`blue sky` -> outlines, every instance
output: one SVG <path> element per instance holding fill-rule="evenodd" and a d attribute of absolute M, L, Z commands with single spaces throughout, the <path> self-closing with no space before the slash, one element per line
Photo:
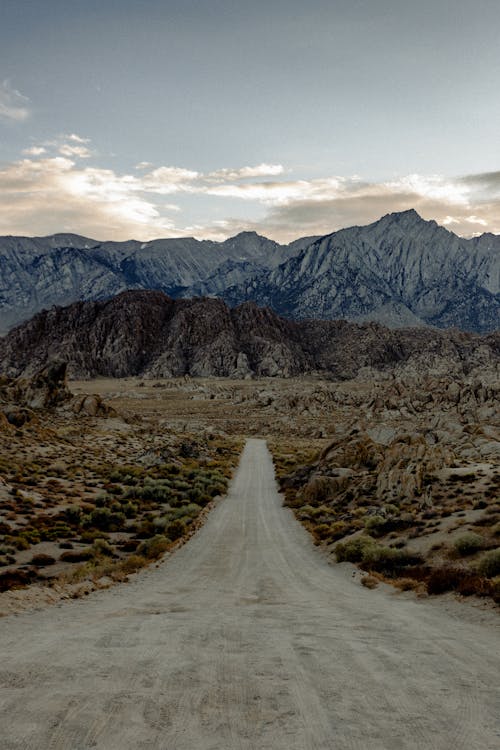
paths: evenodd
<path fill-rule="evenodd" d="M 366 223 L 385 213 L 412 207 L 463 235 L 500 230 L 499 191 L 500 102 L 497 92 L 500 79 L 500 4 L 495 0 L 422 0 L 418 3 L 395 0 L 312 0 L 307 4 L 295 0 L 262 2 L 126 0 L 2 0 L 0 14 L 0 234 L 32 234 L 72 231 L 104 239 L 190 235 L 219 238 L 250 228 L 284 242 L 305 234 L 325 233 L 350 224 Z"/>

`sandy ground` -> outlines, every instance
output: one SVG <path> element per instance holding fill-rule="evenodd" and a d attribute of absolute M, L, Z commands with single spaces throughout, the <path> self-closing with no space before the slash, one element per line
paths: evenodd
<path fill-rule="evenodd" d="M 500 745 L 500 657 L 496 614 L 487 611 L 458 618 L 452 605 L 409 599 L 383 588 L 371 592 L 363 588 L 347 566 L 332 566 L 313 546 L 307 534 L 282 505 L 276 489 L 272 464 L 264 441 L 249 440 L 228 497 L 214 510 L 199 534 L 157 568 L 142 572 L 132 582 L 37 612 L 0 619 L 0 747 L 4 750 L 245 750 L 350 750 L 463 749 L 497 750 Z"/>

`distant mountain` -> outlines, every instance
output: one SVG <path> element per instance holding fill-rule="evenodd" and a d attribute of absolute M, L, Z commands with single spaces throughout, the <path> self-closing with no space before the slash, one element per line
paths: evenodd
<path fill-rule="evenodd" d="M 452 327 L 484 333 L 500 328 L 500 236 L 487 234 L 471 239 L 463 239 L 412 210 L 388 215 L 367 226 L 348 228 L 320 238 L 305 237 L 285 247 L 249 231 L 222 242 L 200 241 L 190 238 L 156 240 L 149 242 L 100 242 L 75 235 L 56 235 L 45 238 L 0 237 L 0 334 L 41 309 L 74 301 L 107 299 L 127 289 L 156 289 L 173 297 L 218 296 L 234 307 L 249 299 L 272 308 L 283 316 L 295 319 L 318 318 L 358 321 L 373 320 L 394 328 L 410 326 Z"/>
<path fill-rule="evenodd" d="M 105 376 L 122 377 L 127 376 L 166 377 L 183 375 L 244 377 L 248 375 L 287 376 L 314 373 L 336 378 L 352 378 L 364 367 L 386 370 L 410 366 L 419 374 L 432 372 L 469 374 L 473 368 L 500 367 L 500 333 L 487 337 L 455 331 L 440 331 L 428 328 L 391 330 L 375 323 L 357 324 L 344 321 L 294 321 L 280 317 L 270 309 L 248 302 L 231 309 L 220 299 L 202 298 L 174 300 L 161 292 L 147 291 L 127 291 L 107 301 L 79 302 L 39 313 L 28 322 L 17 327 L 0 341 L 0 371 L 11 376 L 32 374 L 54 358 L 68 361 L 70 375 L 82 377 Z"/>
<path fill-rule="evenodd" d="M 432 221 L 424 221 L 414 210 L 388 215 L 371 225 L 346 229 L 318 239 L 297 255 L 269 272 L 261 272 L 222 293 L 224 300 L 233 305 L 250 298 L 260 304 L 269 305 L 279 313 L 296 318 L 343 318 L 351 320 L 375 320 L 391 326 L 426 325 L 441 327 L 457 327 L 465 330 L 485 332 L 500 328 L 500 237 L 492 234 L 469 240 L 461 238 Z"/>
<path fill-rule="evenodd" d="M 304 238 L 285 247 L 252 232 L 244 232 L 224 242 L 199 241 L 193 238 L 161 239 L 143 243 L 133 240 L 122 242 L 101 242 L 76 235 L 60 234 L 42 238 L 10 237 L 0 238 L 0 334 L 44 308 L 66 304 L 78 300 L 95 300 L 109 298 L 127 289 L 151 289 L 160 290 L 175 297 L 203 294 L 215 295 L 228 286 L 242 283 L 247 277 L 263 270 L 270 270 L 300 251 L 315 238 Z"/>

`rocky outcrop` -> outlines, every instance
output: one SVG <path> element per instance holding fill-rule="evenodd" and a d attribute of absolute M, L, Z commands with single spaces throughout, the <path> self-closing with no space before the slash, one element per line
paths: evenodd
<path fill-rule="evenodd" d="M 5 376 L 0 376 L 0 430 L 7 430 L 13 427 L 19 428 L 32 420 L 37 413 L 60 408 L 71 411 L 74 415 L 106 418 L 118 416 L 116 410 L 104 402 L 101 396 L 97 394 L 81 396 L 74 396 L 69 389 L 67 383 L 67 363 L 59 360 L 49 362 L 31 377 L 12 378 Z"/>
<path fill-rule="evenodd" d="M 66 376 L 67 366 L 65 362 L 57 361 L 50 362 L 35 373 L 32 377 L 15 379 L 3 376 L 0 380 L 0 429 L 6 429 L 10 425 L 20 427 L 30 420 L 37 410 L 50 409 L 61 405 L 72 399 L 72 395 L 67 386 Z"/>
<path fill-rule="evenodd" d="M 11 376 L 33 375 L 55 357 L 68 362 L 68 370 L 72 377 L 120 377 L 139 375 L 148 377 L 197 376 L 249 377 L 254 376 L 286 377 L 317 372 L 335 379 L 348 379 L 367 372 L 374 381 L 382 374 L 397 373 L 399 378 L 446 373 L 448 377 L 469 375 L 474 371 L 498 373 L 500 362 L 500 333 L 484 337 L 457 331 L 439 331 L 426 328 L 391 330 L 375 323 L 357 324 L 341 321 L 292 321 L 280 317 L 271 310 L 248 302 L 231 310 L 219 299 L 174 300 L 160 292 L 128 291 L 106 302 L 83 302 L 42 312 L 0 340 L 0 370 Z M 404 408 L 405 392 L 395 385 L 393 397 L 379 405 L 375 388 L 373 410 Z M 457 394 L 451 389 L 449 399 L 459 398 L 469 405 L 489 396 L 482 376 L 481 385 L 464 394 Z M 306 408 L 315 410 L 316 406 L 311 402 Z"/>

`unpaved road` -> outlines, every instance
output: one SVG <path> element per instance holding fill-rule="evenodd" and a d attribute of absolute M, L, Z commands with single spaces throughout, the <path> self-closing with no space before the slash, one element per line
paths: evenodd
<path fill-rule="evenodd" d="M 0 749 L 5 750 L 244 750 L 406 750 L 496 750 L 500 747 L 499 646 L 494 613 L 472 613 L 477 622 L 455 618 L 453 605 L 412 600 L 393 593 L 365 590 L 344 567 L 330 566 L 282 504 L 276 490 L 272 464 L 264 441 L 252 440 L 247 443 L 230 495 L 216 508 L 199 534 L 158 568 L 139 574 L 133 582 L 43 611 L 7 617 L 0 621 Z"/>

